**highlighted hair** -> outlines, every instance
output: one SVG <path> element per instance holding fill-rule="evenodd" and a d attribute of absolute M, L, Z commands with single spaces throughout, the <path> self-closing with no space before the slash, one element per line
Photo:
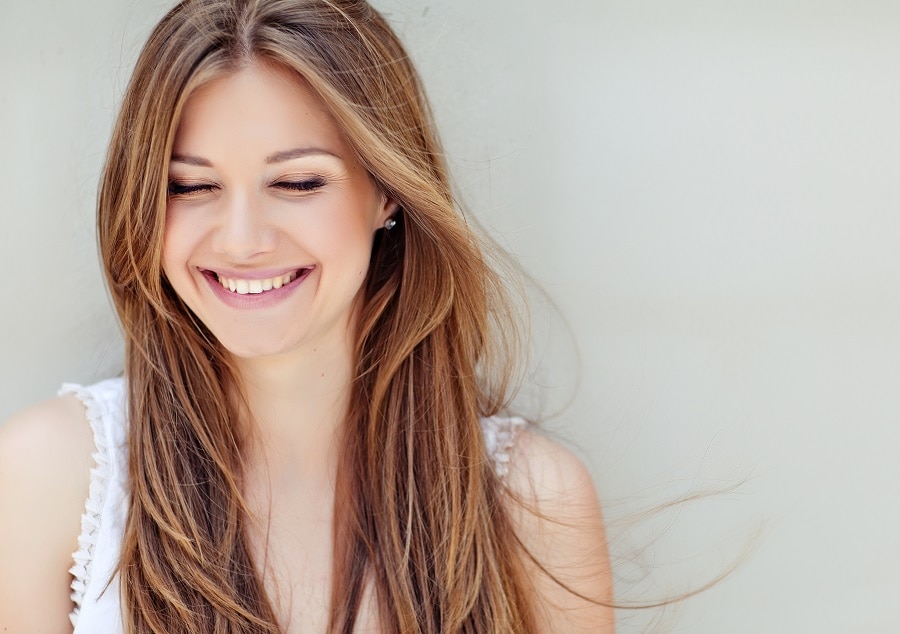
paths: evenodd
<path fill-rule="evenodd" d="M 355 351 L 356 371 L 342 445 L 335 513 L 335 543 L 330 632 L 352 632 L 367 584 L 371 584 L 381 629 L 387 632 L 533 632 L 533 597 L 500 483 L 488 459 L 479 420 L 506 406 L 520 339 L 503 283 L 455 203 L 441 149 L 419 79 L 403 47 L 382 17 L 363 0 L 186 0 L 170 11 L 158 24 L 139 57 L 114 130 L 100 192 L 98 228 L 104 269 L 126 337 L 131 500 L 119 568 L 127 633 L 279 633 L 277 616 L 247 542 L 248 510 L 243 497 L 242 472 L 249 425 L 233 367 L 221 345 L 177 297 L 161 270 L 168 162 L 181 111 L 190 94 L 204 83 L 258 62 L 291 69 L 314 90 L 381 191 L 400 204 L 397 227 L 378 234 L 362 296 Z"/>

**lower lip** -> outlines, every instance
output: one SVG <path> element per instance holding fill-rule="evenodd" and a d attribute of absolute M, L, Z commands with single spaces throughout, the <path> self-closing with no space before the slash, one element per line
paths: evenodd
<path fill-rule="evenodd" d="M 314 267 L 305 269 L 291 282 L 279 288 L 254 294 L 240 294 L 224 288 L 218 280 L 209 272 L 202 272 L 203 276 L 207 281 L 213 292 L 221 301 L 232 308 L 241 309 L 256 309 L 267 308 L 279 304 L 294 292 L 313 271 Z"/>

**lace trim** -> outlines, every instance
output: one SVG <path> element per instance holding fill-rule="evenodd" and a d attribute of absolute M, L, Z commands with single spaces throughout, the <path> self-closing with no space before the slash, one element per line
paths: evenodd
<path fill-rule="evenodd" d="M 73 553 L 74 564 L 69 570 L 73 578 L 70 596 L 75 606 L 70 615 L 70 621 L 74 627 L 77 623 L 86 590 L 90 583 L 95 545 L 100 528 L 100 518 L 110 473 L 110 446 L 103 427 L 101 406 L 91 391 L 82 386 L 74 384 L 64 384 L 59 392 L 60 396 L 71 394 L 80 400 L 86 409 L 86 416 L 93 433 L 95 444 L 95 450 L 92 456 L 94 464 L 90 472 L 89 494 L 81 521 L 81 532 L 78 538 L 78 550 Z"/>
<path fill-rule="evenodd" d="M 483 428 L 488 435 L 488 449 L 493 462 L 495 471 L 501 480 L 505 480 L 509 475 L 510 454 L 515 444 L 519 433 L 528 426 L 528 422 L 520 417 L 507 417 L 496 416 L 483 419 L 482 424 Z"/>

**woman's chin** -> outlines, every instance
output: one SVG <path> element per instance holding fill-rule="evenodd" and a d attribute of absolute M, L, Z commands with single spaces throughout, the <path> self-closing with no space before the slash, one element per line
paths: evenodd
<path fill-rule="evenodd" d="M 228 353 L 236 360 L 249 361 L 259 359 L 271 359 L 287 355 L 299 346 L 295 343 L 291 343 L 284 341 L 256 341 L 249 343 L 245 340 L 234 340 L 220 339 L 220 342 Z"/>

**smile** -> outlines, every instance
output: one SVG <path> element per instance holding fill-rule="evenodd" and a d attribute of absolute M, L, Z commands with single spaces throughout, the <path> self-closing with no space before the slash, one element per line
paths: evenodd
<path fill-rule="evenodd" d="M 223 290 L 235 295 L 262 295 L 286 287 L 299 278 L 305 277 L 313 268 L 302 268 L 287 273 L 266 278 L 257 278 L 253 279 L 247 278 L 229 277 L 211 270 L 204 270 L 203 274 Z"/>
<path fill-rule="evenodd" d="M 258 294 L 282 287 L 288 284 L 298 277 L 304 270 L 296 271 L 280 276 L 263 279 L 239 279 L 222 277 L 217 275 L 217 280 L 223 288 L 232 292 L 243 295 L 250 294 Z"/>

